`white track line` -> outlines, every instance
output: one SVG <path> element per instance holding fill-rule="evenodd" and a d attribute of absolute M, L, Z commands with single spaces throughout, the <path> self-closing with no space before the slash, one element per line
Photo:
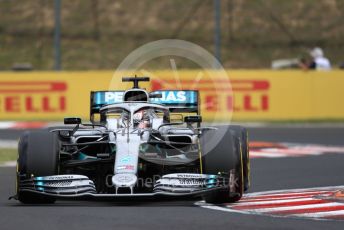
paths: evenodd
<path fill-rule="evenodd" d="M 288 194 L 288 193 L 292 194 L 303 193 L 311 192 L 324 191 L 333 191 L 340 190 L 344 189 L 344 188 L 343 184 L 342 186 L 335 186 L 319 187 L 300 189 L 287 189 L 275 190 L 256 192 L 247 194 L 245 197 L 262 196 L 266 195 L 281 194 L 282 196 L 282 193 Z"/>
<path fill-rule="evenodd" d="M 251 157 L 255 157 L 259 158 L 257 157 L 268 158 L 279 158 L 288 157 L 289 155 L 287 154 L 275 153 L 259 151 L 250 150 L 250 159 Z"/>
<path fill-rule="evenodd" d="M 0 140 L 0 148 L 17 148 L 18 142 L 17 140 Z"/>
<path fill-rule="evenodd" d="M 0 129 L 7 129 L 13 127 L 15 124 L 15 122 L 9 122 L 11 121 L 7 122 L 0 122 Z"/>
<path fill-rule="evenodd" d="M 330 218 L 331 216 L 344 215 L 344 210 L 338 210 L 336 211 L 321 212 L 311 213 L 307 213 L 291 215 L 292 216 L 300 217 L 304 217 L 321 218 Z"/>
<path fill-rule="evenodd" d="M 328 207 L 343 206 L 343 210 L 344 208 L 344 204 L 340 203 L 332 202 L 331 203 L 313 204 L 304 205 L 290 206 L 279 207 L 269 208 L 254 209 L 250 209 L 250 211 L 256 212 L 267 213 L 285 211 L 295 211 L 305 209 L 317 208 Z M 307 212 L 306 210 L 305 212 Z"/>
<path fill-rule="evenodd" d="M 0 167 L 15 167 L 16 165 L 16 161 L 7 161 L 9 162 L 0 163 Z"/>
<path fill-rule="evenodd" d="M 275 198 L 270 198 L 266 199 L 262 198 L 256 199 L 243 199 L 239 201 L 238 200 L 238 204 L 243 203 L 250 204 L 254 202 L 263 201 L 271 200 L 272 201 L 285 200 L 289 200 L 299 198 L 306 198 L 311 197 L 315 195 L 326 195 L 331 193 L 316 193 L 313 195 L 301 195 L 289 197 Z"/>
<path fill-rule="evenodd" d="M 287 192 L 291 190 L 276 190 L 276 192 L 264 194 L 261 192 L 253 193 L 245 195 L 244 196 L 241 200 L 243 201 L 255 199 L 264 199 L 273 197 L 274 198 L 286 197 L 290 197 L 302 195 L 302 196 L 307 195 L 316 195 L 325 193 L 329 193 L 329 191 L 325 190 L 320 190 L 321 189 L 317 190 L 308 191 L 300 192 Z"/>
<path fill-rule="evenodd" d="M 260 201 L 256 202 L 242 203 L 237 203 L 234 205 L 229 205 L 226 207 L 238 207 L 247 206 L 260 205 L 277 204 L 275 205 L 285 204 L 293 202 L 299 202 L 315 200 L 312 198 L 306 197 L 308 198 L 302 198 L 290 199 L 276 200 Z"/>

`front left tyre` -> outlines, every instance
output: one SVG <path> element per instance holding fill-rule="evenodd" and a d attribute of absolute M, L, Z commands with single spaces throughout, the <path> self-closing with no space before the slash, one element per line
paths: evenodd
<path fill-rule="evenodd" d="M 54 203 L 55 199 L 51 197 L 29 192 L 21 191 L 19 184 L 20 182 L 20 178 L 28 178 L 42 176 L 58 175 L 59 149 L 59 143 L 57 135 L 46 130 L 41 130 L 39 131 L 28 131 L 22 134 L 19 141 L 18 148 L 17 173 L 16 183 L 17 197 L 20 202 L 27 204 L 39 204 Z"/>

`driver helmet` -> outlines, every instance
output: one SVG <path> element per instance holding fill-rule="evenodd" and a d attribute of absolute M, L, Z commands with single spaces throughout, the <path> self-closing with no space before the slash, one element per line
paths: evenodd
<path fill-rule="evenodd" d="M 133 117 L 133 121 L 136 126 L 138 126 L 138 128 L 147 128 L 149 126 L 150 120 L 149 122 L 149 117 L 147 111 L 142 109 L 143 110 L 138 110 L 138 111 L 134 113 Z"/>

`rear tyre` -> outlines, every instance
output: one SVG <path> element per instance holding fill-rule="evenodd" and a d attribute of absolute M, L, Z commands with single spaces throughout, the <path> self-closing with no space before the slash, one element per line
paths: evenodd
<path fill-rule="evenodd" d="M 249 150 L 248 131 L 244 127 L 237 125 L 232 125 L 231 124 L 230 129 L 235 136 L 239 139 L 240 139 L 242 149 L 243 163 L 244 184 L 244 191 L 246 191 L 249 189 L 251 180 L 250 173 L 250 165 Z"/>
<path fill-rule="evenodd" d="M 46 176 L 55 175 L 58 173 L 59 151 L 59 145 L 57 135 L 46 130 L 39 131 L 25 132 L 20 138 L 18 146 L 17 174 L 17 180 L 16 187 L 18 200 L 23 203 L 31 204 L 54 203 L 55 199 L 50 197 L 32 193 L 28 192 L 20 191 L 18 184 L 19 182 L 19 176 L 26 178 L 30 178 L 32 176 Z"/>
<path fill-rule="evenodd" d="M 229 126 L 221 126 L 216 130 L 210 130 L 205 132 L 201 138 L 201 145 L 203 157 L 202 160 L 204 174 L 223 175 L 229 178 L 229 184 L 221 190 L 217 190 L 208 193 L 203 197 L 207 203 L 230 203 L 238 201 L 242 196 L 244 188 L 243 183 L 243 156 L 242 156 L 240 140 L 230 131 Z M 207 142 L 213 138 L 221 138 L 218 144 L 212 149 L 207 149 Z M 216 133 L 221 133 L 220 137 L 216 137 Z"/>

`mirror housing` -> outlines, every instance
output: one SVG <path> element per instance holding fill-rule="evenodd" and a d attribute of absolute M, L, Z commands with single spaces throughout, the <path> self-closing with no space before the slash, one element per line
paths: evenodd
<path fill-rule="evenodd" d="M 77 125 L 81 124 L 82 121 L 81 118 L 77 117 L 66 117 L 68 118 L 64 118 L 64 124 L 67 125 Z"/>
<path fill-rule="evenodd" d="M 67 139 L 71 137 L 73 135 L 73 131 L 62 130 L 58 132 L 59 137 L 63 139 Z"/>
<path fill-rule="evenodd" d="M 198 115 L 194 115 L 192 116 L 185 116 L 184 118 L 184 122 L 189 123 L 198 123 L 202 122 L 202 116 Z"/>

